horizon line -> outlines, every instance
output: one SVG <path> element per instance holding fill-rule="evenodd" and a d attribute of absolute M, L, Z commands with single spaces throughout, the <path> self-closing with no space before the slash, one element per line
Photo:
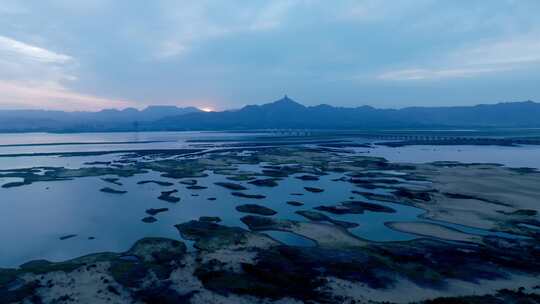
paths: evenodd
<path fill-rule="evenodd" d="M 307 108 L 313 107 L 324 106 L 324 105 L 339 108 L 352 109 L 364 107 L 369 107 L 380 110 L 398 110 L 410 108 L 464 108 L 488 105 L 510 104 L 519 103 L 531 103 L 540 104 L 540 103 L 531 99 L 516 101 L 500 101 L 492 103 L 478 103 L 470 105 L 436 105 L 414 106 L 392 107 L 378 107 L 368 104 L 363 104 L 355 106 L 339 106 L 326 103 L 322 103 L 315 105 L 306 105 L 292 98 L 291 98 L 286 94 L 281 98 L 270 102 L 250 104 L 246 104 L 238 108 L 220 109 L 214 109 L 214 107 L 176 104 L 149 104 L 138 106 L 132 106 L 121 108 L 104 108 L 97 110 L 66 110 L 58 109 L 36 108 L 2 108 L 0 103 L 0 111 L 37 111 L 75 113 L 96 113 L 109 110 L 116 111 L 123 111 L 133 109 L 139 111 L 143 111 L 149 108 L 162 107 L 175 107 L 180 109 L 193 108 L 200 110 L 202 112 L 217 112 L 236 111 L 249 106 L 261 106 L 271 104 L 286 99 L 290 100 Z"/>

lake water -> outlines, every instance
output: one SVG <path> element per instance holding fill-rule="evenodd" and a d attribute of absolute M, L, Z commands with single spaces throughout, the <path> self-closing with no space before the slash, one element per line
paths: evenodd
<path fill-rule="evenodd" d="M 173 225 L 205 216 L 219 216 L 225 225 L 245 227 L 239 220 L 245 214 L 235 211 L 236 205 L 259 201 L 232 196 L 229 190 L 213 184 L 219 181 L 227 181 L 225 176 L 209 173 L 208 177 L 198 179 L 200 185 L 207 186 L 206 190 L 190 190 L 176 180 L 160 177 L 156 171 L 121 179 L 122 189 L 129 191 L 122 195 L 99 192 L 100 188 L 106 187 L 119 188 L 96 177 L 79 178 L 67 181 L 44 182 L 13 188 L 0 188 L 0 267 L 11 267 L 33 259 L 46 259 L 57 261 L 95 252 L 108 251 L 125 251 L 138 239 L 149 236 L 158 236 L 179 239 L 179 234 Z M 232 140 L 244 140 L 254 134 L 198 132 L 150 132 L 146 133 L 34 134 L 0 134 L 0 155 L 27 153 L 87 151 L 112 151 L 138 149 L 172 149 L 189 147 L 189 139 Z M 413 146 L 398 148 L 377 147 L 356 149 L 358 153 L 385 157 L 393 161 L 416 162 L 426 162 L 438 160 L 453 160 L 467 162 L 494 162 L 516 167 L 540 167 L 540 149 L 536 147 L 502 147 L 480 146 L 444 147 Z M 293 212 L 297 210 L 307 210 L 320 205 L 330 205 L 349 199 L 352 190 L 359 188 L 349 183 L 332 181 L 342 174 L 329 174 L 316 181 L 304 181 L 291 177 L 284 179 L 276 188 L 256 187 L 240 181 L 250 192 L 268 196 L 260 203 L 278 212 L 276 217 L 297 220 L 306 220 Z M 349 230 L 357 236 L 373 241 L 407 240 L 415 236 L 391 230 L 383 224 L 388 221 L 414 221 L 424 212 L 420 209 L 391 203 L 377 202 L 397 210 L 394 214 L 368 212 L 356 215 L 331 215 L 332 218 L 360 223 L 359 227 Z M 77 169 L 89 161 L 105 161 L 119 158 L 120 154 L 107 154 L 98 156 L 80 157 L 38 156 L 0 157 L 0 169 L 27 168 L 37 166 L 64 166 Z M 311 246 L 314 242 L 286 232 L 269 232 L 271 236 L 288 244 Z M 147 208 L 165 208 L 170 210 L 156 215 L 157 222 L 150 224 L 141 222 Z M 161 191 L 177 189 L 181 202 L 170 203 L 156 199 Z M 138 181 L 151 179 L 173 182 L 173 186 L 165 187 L 152 184 L 138 185 Z M 94 145 L 23 145 L 28 144 L 77 143 L 100 142 Z M 319 187 L 327 190 L 321 193 L 311 193 L 302 190 L 306 186 Z M 293 207 L 285 203 L 292 200 L 304 202 L 305 206 Z M 473 229 L 463 228 L 467 232 L 482 234 L 487 232 Z M 11 178 L 0 178 L 0 185 L 15 180 Z M 61 236 L 76 234 L 72 239 L 60 240 Z M 241 169 L 258 170 L 257 166 L 245 166 Z M 114 142 L 132 142 L 151 141 L 153 143 L 109 143 Z M 303 196 L 291 195 L 302 191 Z M 207 199 L 215 196 L 214 202 Z"/>
<path fill-rule="evenodd" d="M 25 153 L 47 153 L 105 151 L 130 150 L 159 149 L 177 149 L 186 148 L 189 144 L 186 140 L 211 140 L 220 139 L 230 141 L 236 138 L 240 139 L 248 137 L 259 136 L 264 136 L 268 134 L 248 133 L 202 132 L 120 132 L 116 133 L 74 133 L 62 134 L 40 133 L 6 134 L 0 134 L 0 155 L 18 154 Z"/>
<path fill-rule="evenodd" d="M 372 155 L 384 157 L 390 161 L 397 162 L 402 162 L 421 163 L 437 161 L 455 161 L 473 163 L 496 163 L 505 165 L 511 167 L 521 167 L 540 168 L 540 146 L 524 146 L 516 147 L 494 146 L 409 146 L 396 148 L 377 146 L 369 151 Z"/>

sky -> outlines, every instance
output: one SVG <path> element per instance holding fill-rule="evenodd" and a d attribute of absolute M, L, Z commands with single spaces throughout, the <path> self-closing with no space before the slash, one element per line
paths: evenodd
<path fill-rule="evenodd" d="M 284 94 L 306 105 L 327 104 L 350 107 L 369 105 L 381 108 L 400 108 L 408 106 L 444 106 L 531 100 L 540 100 L 540 0 L 397 0 L 387 1 L 365 0 L 288 0 L 284 1 L 236 0 L 211 1 L 139 0 L 0 0 L 0 109 L 22 109 L 99 110 L 105 108 L 144 107 L 150 105 L 195 106 L 218 110 L 239 108 L 247 104 L 262 104 L 281 98 Z"/>

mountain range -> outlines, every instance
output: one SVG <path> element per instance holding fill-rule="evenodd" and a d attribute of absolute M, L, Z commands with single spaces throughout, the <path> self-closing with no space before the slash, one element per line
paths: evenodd
<path fill-rule="evenodd" d="M 122 131 L 146 130 L 150 131 L 167 130 L 249 130 L 272 129 L 337 129 L 416 128 L 511 127 L 540 127 L 540 104 L 531 101 L 502 103 L 487 105 L 448 107 L 411 107 L 400 109 L 379 109 L 368 106 L 350 108 L 327 105 L 305 106 L 286 96 L 279 100 L 261 105 L 249 105 L 237 110 L 214 112 L 204 112 L 194 107 L 180 108 L 172 106 L 152 106 L 140 111 L 135 109 L 115 110 L 104 110 L 97 112 L 72 112 L 29 110 L 20 110 L 0 111 L 0 131 L 7 132 L 37 131 L 60 132 Z"/>
<path fill-rule="evenodd" d="M 127 108 L 122 110 L 112 109 L 107 109 L 96 112 L 71 112 L 57 111 L 35 110 L 0 110 L 0 132 L 24 132 L 35 131 L 58 132 L 80 132 L 103 131 L 129 131 L 137 129 L 139 124 L 156 121 L 168 116 L 177 116 L 189 113 L 202 112 L 197 107 L 189 107 L 181 108 L 174 106 L 150 106 L 142 110 L 138 110 L 134 108 Z"/>
<path fill-rule="evenodd" d="M 328 105 L 304 106 L 285 96 L 281 99 L 274 102 L 262 105 L 250 105 L 236 111 L 188 113 L 184 115 L 167 117 L 151 123 L 154 128 L 173 130 L 191 129 L 196 130 L 228 130 L 289 128 L 298 129 L 362 129 L 385 128 L 425 128 L 440 127 L 445 128 L 468 127 L 540 127 L 540 104 L 530 101 L 456 107 L 411 107 L 400 109 L 379 109 L 368 106 L 364 106 L 352 108 L 336 107 Z"/>

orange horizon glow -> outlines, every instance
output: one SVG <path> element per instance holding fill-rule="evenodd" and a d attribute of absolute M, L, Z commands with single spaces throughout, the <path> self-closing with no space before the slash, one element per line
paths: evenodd
<path fill-rule="evenodd" d="M 214 110 L 214 108 L 210 107 L 200 107 L 199 109 L 205 112 L 213 112 Z"/>
<path fill-rule="evenodd" d="M 56 110 L 69 112 L 84 111 L 100 111 L 106 109 L 113 109 L 122 110 L 128 108 L 134 108 L 141 110 L 153 104 L 143 104 L 133 100 L 126 100 L 97 96 L 78 92 L 65 87 L 60 84 L 47 82 L 43 83 L 31 83 L 19 81 L 10 81 L 0 80 L 0 110 L 25 110 L 29 109 L 42 110 Z M 179 107 L 195 106 L 205 112 L 211 112 L 216 111 L 216 107 L 212 105 L 208 106 L 211 102 L 198 100 L 194 101 L 192 101 L 157 103 L 157 105 L 173 105 Z M 196 106 L 201 104 L 206 106 Z"/>

